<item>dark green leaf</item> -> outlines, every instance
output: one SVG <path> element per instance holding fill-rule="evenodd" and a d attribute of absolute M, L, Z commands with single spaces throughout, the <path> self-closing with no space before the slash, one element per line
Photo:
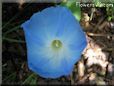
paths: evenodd
<path fill-rule="evenodd" d="M 69 8 L 77 20 L 80 21 L 81 17 L 81 9 L 79 5 L 76 5 L 76 1 L 78 0 L 69 0 L 65 2 L 60 3 L 62 4 L 60 5 L 65 6 Z"/>

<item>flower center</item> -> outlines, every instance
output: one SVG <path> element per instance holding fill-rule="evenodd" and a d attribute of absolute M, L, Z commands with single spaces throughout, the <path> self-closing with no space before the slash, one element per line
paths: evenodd
<path fill-rule="evenodd" d="M 53 40 L 52 43 L 52 47 L 55 49 L 60 49 L 62 46 L 62 42 L 59 40 Z"/>

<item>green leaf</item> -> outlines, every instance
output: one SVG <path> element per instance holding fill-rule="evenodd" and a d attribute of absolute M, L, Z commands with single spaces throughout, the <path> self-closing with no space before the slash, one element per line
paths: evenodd
<path fill-rule="evenodd" d="M 108 16 L 108 21 L 111 21 L 112 17 L 110 16 Z"/>
<path fill-rule="evenodd" d="M 81 9 L 79 5 L 76 5 L 76 1 L 78 0 L 68 0 L 65 2 L 63 2 L 59 5 L 64 6 L 65 6 L 70 9 L 73 14 L 78 21 L 80 21 L 81 17 Z"/>
<path fill-rule="evenodd" d="M 26 84 L 35 85 L 37 84 L 37 75 L 33 73 L 27 77 L 22 84 Z"/>
<path fill-rule="evenodd" d="M 107 17 L 108 21 L 110 21 L 114 19 L 114 7 L 106 7 L 107 16 L 109 17 Z M 114 5 L 114 4 L 113 3 L 113 5 Z"/>
<path fill-rule="evenodd" d="M 93 4 L 94 3 L 96 7 L 102 7 L 100 1 L 98 0 L 93 0 Z"/>

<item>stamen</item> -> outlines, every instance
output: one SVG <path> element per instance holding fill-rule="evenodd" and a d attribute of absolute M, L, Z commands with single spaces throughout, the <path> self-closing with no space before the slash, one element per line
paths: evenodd
<path fill-rule="evenodd" d="M 52 47 L 55 49 L 60 49 L 62 46 L 62 42 L 59 40 L 53 40 L 52 43 Z"/>

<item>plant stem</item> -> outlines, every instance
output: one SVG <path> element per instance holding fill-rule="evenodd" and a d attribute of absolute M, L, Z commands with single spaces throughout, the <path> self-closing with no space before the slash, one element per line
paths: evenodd
<path fill-rule="evenodd" d="M 19 26 L 17 26 L 7 31 L 2 35 L 5 36 L 9 33 L 20 28 L 20 24 Z"/>
<path fill-rule="evenodd" d="M 1 39 L 6 40 L 10 42 L 22 43 L 25 43 L 25 41 L 21 40 L 12 39 L 4 37 Z"/>

